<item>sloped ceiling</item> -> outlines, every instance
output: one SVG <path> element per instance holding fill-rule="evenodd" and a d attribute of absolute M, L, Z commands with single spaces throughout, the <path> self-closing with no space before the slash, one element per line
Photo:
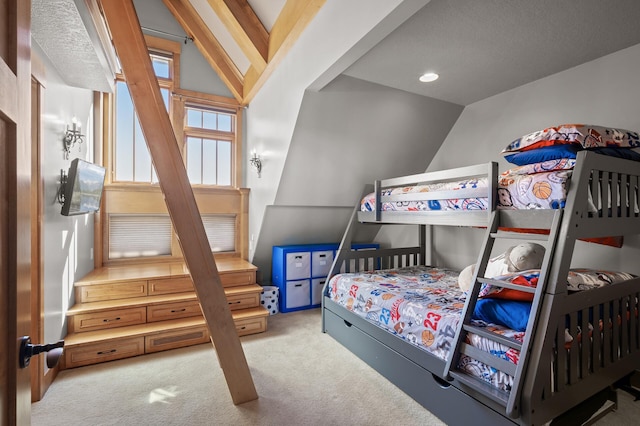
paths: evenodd
<path fill-rule="evenodd" d="M 106 92 L 112 92 L 116 68 L 116 59 L 109 42 L 105 39 L 106 33 L 99 33 L 107 30 L 95 25 L 88 5 L 82 0 L 32 0 L 32 35 L 34 42 L 38 44 L 54 65 L 67 84 L 71 86 Z"/>
<path fill-rule="evenodd" d="M 271 74 L 305 28 L 327 0 L 147 0 L 145 1 L 162 1 L 239 103 L 247 105 Z M 34 0 L 32 4 L 33 28 L 33 37 L 69 85 L 111 92 L 115 70 L 115 60 L 106 60 L 105 57 L 116 58 L 109 42 L 100 41 L 96 34 L 107 31 L 100 10 L 100 0 Z"/>
<path fill-rule="evenodd" d="M 386 86 L 463 105 L 467 105 L 631 46 L 640 43 L 640 0 L 628 0 L 604 1 L 600 0 L 433 0 L 345 71 L 347 75 Z M 441 78 L 432 83 L 419 83 L 418 77 L 428 71 L 439 73 Z"/>
<path fill-rule="evenodd" d="M 432 0 L 360 58 L 350 59 L 342 71 L 348 76 L 390 87 L 462 105 L 467 105 L 636 44 L 640 43 L 640 0 L 617 0 L 613 2 L 598 0 Z M 248 104 L 325 2 L 338 0 L 144 0 L 164 3 L 240 104 Z M 70 85 L 107 90 L 114 71 L 107 47 L 98 43 L 89 13 L 99 9 L 99 0 L 33 0 L 33 38 L 44 50 Z M 430 84 L 418 83 L 418 77 L 427 70 L 439 73 L 440 79 Z"/>

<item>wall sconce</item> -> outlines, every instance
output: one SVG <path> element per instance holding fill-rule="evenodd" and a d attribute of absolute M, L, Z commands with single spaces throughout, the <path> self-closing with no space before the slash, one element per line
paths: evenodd
<path fill-rule="evenodd" d="M 261 176 L 262 163 L 259 156 L 254 149 L 252 152 L 252 156 L 249 161 L 251 166 L 254 168 L 259 178 Z"/>
<path fill-rule="evenodd" d="M 65 156 L 65 159 L 69 160 L 69 155 L 71 150 L 76 143 L 81 144 L 84 142 L 84 135 L 81 134 L 81 126 L 74 117 L 72 120 L 72 128 L 67 127 L 63 140 Z"/>

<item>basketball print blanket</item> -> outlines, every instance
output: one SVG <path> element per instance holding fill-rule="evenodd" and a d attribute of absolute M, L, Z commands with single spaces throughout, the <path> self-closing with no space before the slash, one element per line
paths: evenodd
<path fill-rule="evenodd" d="M 555 209 L 564 208 L 567 195 L 568 181 L 571 175 L 572 170 L 561 170 L 549 172 L 530 174 L 515 174 L 503 173 L 498 182 L 498 186 L 497 209 L 514 209 L 518 210 L 531 209 Z"/>
<path fill-rule="evenodd" d="M 557 209 L 564 208 L 567 194 L 568 182 L 573 170 L 556 170 L 547 172 L 525 173 L 519 168 L 502 173 L 498 181 L 497 209 L 525 210 L 530 209 Z M 488 210 L 488 198 L 452 198 L 420 201 L 386 202 L 382 203 L 382 211 L 453 211 Z M 450 182 L 442 184 L 420 185 L 405 187 L 400 187 L 382 191 L 382 195 L 393 195 L 405 193 L 419 193 L 441 191 L 453 191 L 467 187 L 486 188 L 487 184 L 486 178 L 472 181 Z M 376 211 L 375 193 L 370 193 L 361 200 L 361 211 Z"/>

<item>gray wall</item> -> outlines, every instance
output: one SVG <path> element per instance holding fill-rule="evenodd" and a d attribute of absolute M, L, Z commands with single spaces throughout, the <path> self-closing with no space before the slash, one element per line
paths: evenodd
<path fill-rule="evenodd" d="M 43 205 L 42 242 L 44 294 L 44 338 L 46 342 L 57 341 L 66 335 L 65 313 L 74 302 L 73 283 L 93 269 L 94 221 L 94 214 L 67 217 L 60 215 L 61 205 L 55 200 L 59 186 L 61 170 L 67 173 L 71 162 L 76 157 L 90 161 L 94 158 L 92 121 L 93 91 L 67 86 L 37 44 L 33 43 L 33 51 L 43 62 L 46 68 L 46 77 L 42 101 L 41 146 L 41 170 L 44 187 Z M 64 156 L 62 139 L 68 124 L 71 125 L 74 116 L 82 126 L 82 133 L 87 135 L 83 144 L 74 146 L 68 160 Z"/>
<path fill-rule="evenodd" d="M 466 107 L 430 165 L 428 170 L 436 170 L 500 159 L 500 172 L 510 168 L 499 153 L 509 142 L 532 131 L 561 123 L 580 123 L 597 124 L 638 131 L 640 127 L 640 115 L 638 111 L 638 100 L 640 96 L 640 44 L 582 65 L 506 92 Z M 610 268 L 640 274 L 640 236 L 625 237 L 625 246 L 621 249 L 579 242 L 573 266 Z M 435 244 L 438 252 L 436 261 L 440 264 L 460 268 L 475 262 L 483 233 L 476 230 L 439 227 L 435 231 Z"/>
<path fill-rule="evenodd" d="M 377 179 L 423 172 L 435 154 L 462 110 L 461 106 L 386 87 L 342 75 L 320 92 L 306 92 L 300 110 L 276 195 L 274 205 L 267 206 L 253 261 L 262 273 L 262 282 L 270 281 L 272 245 L 339 242 L 354 206 L 362 194 L 364 185 Z"/>

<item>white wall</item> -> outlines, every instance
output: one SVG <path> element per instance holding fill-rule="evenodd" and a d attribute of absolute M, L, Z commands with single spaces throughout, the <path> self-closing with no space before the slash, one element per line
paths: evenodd
<path fill-rule="evenodd" d="M 35 42 L 32 50 L 44 63 L 46 70 L 45 88 L 42 96 L 41 149 L 41 166 L 42 180 L 44 185 L 42 235 L 44 298 L 44 341 L 53 342 L 63 338 L 66 334 L 65 313 L 74 302 L 73 283 L 93 269 L 92 253 L 94 244 L 94 214 L 67 217 L 60 214 L 61 206 L 57 201 L 61 170 L 67 173 L 71 162 L 75 157 L 93 161 L 94 154 L 92 122 L 93 92 L 89 90 L 68 87 Z M 86 135 L 84 143 L 73 147 L 68 159 L 65 158 L 62 139 L 66 129 L 72 122 L 74 116 L 81 125 L 82 133 Z"/>
<path fill-rule="evenodd" d="M 259 235 L 266 206 L 274 203 L 292 138 L 296 121 L 300 110 L 304 92 L 318 77 L 335 63 L 364 36 L 399 4 L 402 0 L 328 0 L 304 31 L 296 43 L 252 101 L 246 112 L 246 154 L 255 149 L 263 159 L 262 175 L 259 179 L 251 170 L 247 170 L 246 177 L 247 186 L 251 188 L 249 210 L 250 258 L 252 260 L 255 248 L 254 244 Z"/>
<path fill-rule="evenodd" d="M 596 124 L 638 131 L 640 127 L 640 114 L 637 109 L 640 95 L 640 44 L 615 53 L 467 106 L 430 165 L 428 170 L 436 170 L 500 159 L 500 172 L 510 168 L 499 153 L 509 142 L 529 132 L 550 126 L 565 123 L 581 123 Z M 640 236 L 625 237 L 625 246 L 621 249 L 579 242 L 573 265 L 586 267 L 595 266 L 627 271 L 640 274 Z M 477 253 L 483 234 L 474 230 L 439 227 L 435 233 L 439 264 L 460 268 L 476 261 Z"/>

